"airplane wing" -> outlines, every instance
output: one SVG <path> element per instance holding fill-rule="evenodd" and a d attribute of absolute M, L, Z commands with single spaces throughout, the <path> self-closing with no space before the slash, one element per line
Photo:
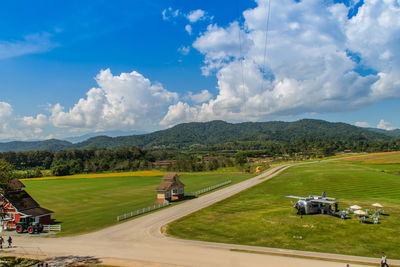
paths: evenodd
<path fill-rule="evenodd" d="M 325 199 L 330 200 L 336 200 L 336 198 L 329 197 L 325 197 Z"/>
<path fill-rule="evenodd" d="M 330 204 L 334 204 L 337 202 L 327 200 L 317 199 L 313 199 L 309 201 L 314 202 L 325 203 Z"/>
<path fill-rule="evenodd" d="M 285 195 L 285 197 L 299 199 L 307 199 L 304 197 L 302 197 L 290 195 Z"/>

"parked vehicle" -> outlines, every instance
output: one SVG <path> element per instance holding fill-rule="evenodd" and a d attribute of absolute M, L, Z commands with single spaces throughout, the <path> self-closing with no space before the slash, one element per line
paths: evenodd
<path fill-rule="evenodd" d="M 24 218 L 20 218 L 20 221 L 17 223 L 16 228 L 16 232 L 18 233 L 22 233 L 27 232 L 30 234 L 39 233 L 43 231 L 43 225 L 34 221 L 35 220 L 31 217 L 28 217 Z"/>

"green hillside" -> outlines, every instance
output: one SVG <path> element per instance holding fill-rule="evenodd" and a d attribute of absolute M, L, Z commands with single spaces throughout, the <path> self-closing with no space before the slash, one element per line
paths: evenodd
<path fill-rule="evenodd" d="M 247 142 L 251 141 L 266 142 L 278 142 L 289 143 L 300 141 L 338 141 L 346 143 L 364 141 L 389 141 L 397 137 L 393 135 L 382 132 L 378 132 L 344 123 L 335 123 L 319 120 L 304 119 L 299 121 L 291 122 L 274 121 L 268 122 L 247 122 L 234 124 L 222 121 L 200 122 L 196 122 L 180 124 L 171 128 L 147 134 L 116 137 L 99 136 L 91 138 L 85 141 L 75 144 L 64 141 L 52 140 L 33 142 L 20 142 L 0 143 L 0 152 L 3 151 L 41 150 L 48 149 L 55 151 L 74 148 L 81 149 L 89 148 L 93 147 L 114 149 L 122 147 L 135 146 L 149 150 L 168 149 L 176 149 L 205 148 L 210 146 L 224 144 L 230 142 Z"/>

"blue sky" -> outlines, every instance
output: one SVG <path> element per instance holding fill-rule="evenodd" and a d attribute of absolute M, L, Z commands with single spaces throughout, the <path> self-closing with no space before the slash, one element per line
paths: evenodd
<path fill-rule="evenodd" d="M 398 1 L 352 1 L 336 2 L 309 0 L 298 1 L 288 0 L 272 2 L 266 51 L 264 51 L 268 9 L 268 0 L 207 1 L 137 0 L 133 1 L 2 1 L 0 12 L 0 140 L 18 140 L 58 138 L 108 130 L 149 131 L 166 128 L 181 122 L 221 119 L 233 122 L 245 121 L 290 120 L 314 118 L 389 129 L 400 127 L 400 75 L 399 56 L 400 10 Z"/>

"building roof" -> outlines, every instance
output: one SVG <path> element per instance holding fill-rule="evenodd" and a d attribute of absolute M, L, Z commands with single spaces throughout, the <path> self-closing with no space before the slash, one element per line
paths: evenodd
<path fill-rule="evenodd" d="M 39 207 L 35 207 L 37 208 L 27 209 L 22 211 L 23 214 L 29 215 L 34 217 L 48 215 L 53 214 L 54 212 L 50 210 L 43 208 Z"/>
<path fill-rule="evenodd" d="M 15 207 L 17 211 L 27 215 L 36 216 L 40 216 L 54 213 L 53 211 L 40 207 L 40 205 L 24 190 L 20 190 L 22 191 L 18 191 L 10 192 L 5 196 L 8 202 Z"/>
<path fill-rule="evenodd" d="M 161 182 L 161 184 L 157 186 L 156 190 L 158 191 L 162 191 L 166 190 L 172 185 L 172 181 L 165 181 Z"/>
<path fill-rule="evenodd" d="M 165 180 L 170 180 L 174 178 L 175 177 L 179 178 L 179 175 L 176 173 L 165 173 L 163 177 L 161 178 Z"/>
<path fill-rule="evenodd" d="M 11 180 L 5 184 L 2 185 L 6 185 L 5 186 L 8 191 L 18 191 L 22 189 L 23 188 L 25 188 L 25 185 L 18 179 L 13 179 Z"/>
<path fill-rule="evenodd" d="M 30 209 L 40 207 L 40 205 L 24 190 L 20 190 L 22 191 L 13 192 L 6 194 L 6 198 L 18 211 L 22 211 L 26 209 Z"/>
<path fill-rule="evenodd" d="M 156 191 L 165 191 L 169 189 L 172 185 L 177 184 L 181 186 L 185 186 L 185 184 L 179 180 L 179 175 L 176 173 L 167 173 L 161 178 L 164 180 L 160 183 L 161 184 L 157 186 Z"/>

